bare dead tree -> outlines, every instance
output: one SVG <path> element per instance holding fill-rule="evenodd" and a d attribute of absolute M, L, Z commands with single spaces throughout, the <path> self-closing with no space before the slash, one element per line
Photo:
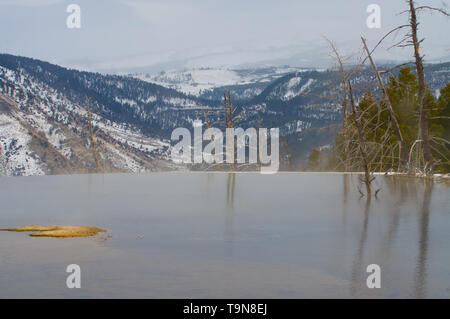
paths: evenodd
<path fill-rule="evenodd" d="M 420 163 L 424 163 L 424 173 L 432 172 L 433 159 L 431 155 L 431 148 L 434 152 L 438 152 L 428 140 L 429 151 L 426 147 L 425 137 L 434 142 L 439 141 L 434 137 L 429 138 L 427 112 L 432 111 L 427 109 L 426 100 L 427 89 L 424 77 L 423 57 L 419 53 L 419 47 L 422 40 L 418 41 L 417 32 L 417 18 L 415 14 L 418 10 L 435 8 L 411 6 L 406 12 L 410 12 L 410 22 L 394 29 L 384 36 L 373 49 L 369 50 L 365 39 L 361 36 L 364 52 L 364 56 L 359 65 L 345 69 L 343 60 L 334 44 L 327 39 L 337 63 L 341 77 L 342 105 L 343 115 L 342 128 L 336 141 L 337 150 L 336 154 L 338 162 L 346 171 L 363 170 L 363 178 L 361 182 L 365 183 L 367 196 L 371 196 L 371 183 L 374 179 L 372 172 L 377 171 L 382 171 L 388 168 L 405 173 L 407 168 L 412 166 L 413 160 L 413 153 L 417 154 L 417 158 Z M 372 56 L 375 50 L 388 35 L 407 28 L 411 29 L 410 33 L 392 47 L 414 46 L 414 55 L 418 81 L 421 88 L 419 96 L 419 112 L 418 139 L 410 146 L 406 140 L 399 124 L 399 119 L 394 109 L 385 84 L 381 75 L 382 73 L 377 67 Z M 353 93 L 352 78 L 363 66 L 368 60 L 375 74 L 375 81 L 381 92 L 380 97 L 372 98 L 373 86 L 367 86 L 368 96 L 357 103 Z M 444 10 L 436 9 L 436 11 L 446 14 Z M 410 6 L 413 0 L 406 0 Z M 389 73 L 393 70 L 388 70 L 383 72 Z M 444 159 L 448 161 L 446 157 L 442 155 Z M 416 168 L 422 164 L 416 164 Z M 365 194 L 358 189 L 363 196 Z"/>
<path fill-rule="evenodd" d="M 234 128 L 235 120 L 241 119 L 240 115 L 235 116 L 236 108 L 234 108 L 231 102 L 231 94 L 229 90 L 227 90 L 227 93 L 224 93 L 224 121 L 225 129 L 230 128 Z M 206 122 L 207 128 L 211 128 L 214 123 L 211 123 L 206 112 L 203 111 L 203 116 Z M 222 163 L 215 163 L 209 166 L 205 169 L 211 169 L 219 167 L 224 170 L 225 165 Z M 223 156 L 224 154 L 223 150 L 215 150 L 214 156 L 219 155 L 219 154 Z M 234 171 L 237 167 L 234 162 L 228 166 Z M 212 136 L 211 141 L 214 141 L 214 136 Z M 244 167 L 247 165 L 240 165 L 240 167 Z"/>
<path fill-rule="evenodd" d="M 342 97 L 342 125 L 344 126 L 347 119 L 347 78 L 344 67 L 343 61 L 336 47 L 332 41 L 326 38 L 325 39 L 329 44 L 334 55 L 334 57 L 338 64 L 342 79 L 341 80 L 342 92 L 343 90 Z M 349 146 L 347 140 L 344 143 L 344 150 L 343 154 L 345 157 L 348 152 L 348 148 Z M 344 159 L 344 171 L 348 171 L 347 161 Z"/>
<path fill-rule="evenodd" d="M 228 93 L 228 97 L 227 98 L 227 94 L 224 94 L 225 122 L 225 127 L 228 128 L 233 128 L 233 109 L 231 101 L 231 95 L 229 90 L 226 92 Z M 235 170 L 234 160 L 233 158 L 233 162 L 230 167 L 231 167 L 232 170 Z M 234 153 L 234 148 L 233 150 L 233 155 Z"/>
<path fill-rule="evenodd" d="M 229 89 L 228 91 L 228 107 L 229 117 L 228 115 L 229 121 L 229 127 L 232 128 L 234 127 L 233 120 L 233 114 L 235 110 L 233 110 L 233 107 L 231 101 L 231 95 Z"/>
<path fill-rule="evenodd" d="M 340 73 L 342 77 L 341 82 L 342 89 L 343 91 L 342 98 L 343 118 L 345 119 L 347 115 L 347 84 L 346 86 L 347 78 L 346 73 L 345 73 L 343 61 L 336 47 L 332 41 L 326 38 L 325 37 L 326 40 L 329 44 L 336 60 L 338 64 Z"/>
<path fill-rule="evenodd" d="M 359 117 L 356 110 L 357 109 L 353 96 L 352 87 L 350 81 L 348 81 L 349 94 L 350 98 L 350 103 L 353 115 L 353 121 L 356 128 L 358 141 L 358 146 L 359 154 L 361 158 L 361 163 L 364 170 L 364 183 L 366 187 L 366 194 L 368 198 L 371 196 L 371 181 L 372 181 L 369 169 L 368 161 L 368 157 L 366 151 L 366 140 L 364 134 L 363 126 L 360 115 Z"/>
<path fill-rule="evenodd" d="M 369 105 L 367 100 L 363 109 L 355 100 L 351 79 L 359 68 L 359 65 L 347 72 L 343 70 L 342 75 L 346 80 L 346 90 L 349 95 L 341 100 L 347 100 L 348 106 L 347 111 L 347 115 L 343 122 L 342 128 L 339 134 L 342 138 L 336 146 L 340 149 L 345 151 L 337 153 L 339 162 L 348 171 L 363 171 L 363 177 L 362 182 L 365 186 L 367 196 L 371 196 L 371 184 L 374 179 L 372 171 L 382 171 L 385 166 L 389 165 L 389 161 L 397 162 L 398 158 L 395 147 L 398 147 L 398 143 L 394 144 L 392 141 L 392 127 L 391 122 L 386 123 L 380 120 L 380 114 L 387 112 L 385 104 L 379 104 L 374 100 Z M 334 53 L 341 59 L 335 47 Z"/>
<path fill-rule="evenodd" d="M 203 109 L 202 113 L 205 120 L 205 122 L 207 129 L 209 129 L 211 128 L 211 124 L 208 116 L 206 112 Z M 223 165 L 220 163 L 218 163 L 213 165 L 205 168 L 208 170 L 212 167 L 220 167 L 223 171 Z M 214 157 L 216 160 L 217 162 L 217 156 L 218 150 L 214 149 Z M 215 142 L 214 141 L 215 138 L 213 134 L 211 137 L 211 142 Z M 202 164 L 202 168 L 206 167 L 204 166 L 206 165 Z M 219 153 L 223 155 L 223 152 L 219 152 Z"/>
<path fill-rule="evenodd" d="M 418 27 L 419 23 L 417 17 L 417 12 L 423 10 L 429 10 L 438 12 L 446 16 L 450 16 L 445 10 L 428 6 L 420 6 L 416 8 L 413 0 L 408 0 L 409 6 L 409 22 L 411 30 L 410 35 L 411 40 L 414 50 L 414 54 L 418 83 L 419 113 L 419 129 L 418 136 L 421 141 L 423 152 L 424 162 L 425 160 L 424 174 L 432 173 L 433 169 L 433 160 L 430 143 L 430 139 L 428 131 L 428 123 L 427 112 L 428 112 L 425 99 L 426 93 L 426 86 L 424 72 L 423 60 L 424 56 L 420 54 L 420 45 L 425 39 L 419 39 L 418 34 Z"/>
<path fill-rule="evenodd" d="M 408 13 L 409 19 L 408 23 L 397 27 L 387 33 L 377 44 L 370 54 L 367 52 L 367 58 L 370 58 L 371 54 L 387 37 L 396 32 L 405 29 L 409 29 L 409 32 L 399 41 L 389 48 L 398 47 L 405 47 L 412 46 L 418 84 L 418 95 L 419 107 L 417 140 L 413 144 L 409 152 L 410 156 L 413 152 L 414 147 L 417 154 L 417 158 L 416 162 L 420 162 L 420 157 L 423 157 L 424 166 L 423 173 L 426 174 L 432 173 L 434 160 L 431 151 L 430 138 L 428 130 L 428 119 L 427 114 L 430 110 L 427 109 L 426 100 L 426 93 L 427 89 L 425 81 L 423 60 L 424 56 L 420 54 L 420 46 L 424 39 L 419 39 L 418 32 L 418 28 L 419 24 L 417 16 L 418 12 L 425 10 L 437 12 L 446 16 L 450 16 L 445 10 L 428 6 L 421 6 L 415 7 L 415 0 L 405 0 L 409 8 L 399 13 L 400 14 Z M 400 153 L 403 161 L 407 155 L 405 150 Z M 411 155 L 407 163 L 411 165 Z M 412 171 L 411 166 L 409 170 Z"/>
<path fill-rule="evenodd" d="M 429 167 L 431 172 L 432 170 L 433 160 L 431 152 L 430 143 L 428 133 L 428 122 L 426 114 L 425 96 L 426 86 L 424 76 L 423 58 L 420 54 L 420 43 L 423 41 L 418 39 L 418 24 L 415 6 L 413 0 L 409 0 L 409 8 L 411 32 L 412 43 L 414 48 L 414 54 L 418 84 L 419 113 L 419 130 L 418 135 L 421 140 L 425 163 L 425 167 Z"/>
<path fill-rule="evenodd" d="M 91 148 L 95 165 L 95 171 L 98 172 L 99 170 L 99 164 L 97 156 L 96 148 L 95 135 L 93 125 L 93 121 L 92 114 L 89 101 L 87 98 L 86 100 L 88 115 L 88 119 L 89 133 Z"/>
<path fill-rule="evenodd" d="M 209 118 L 206 112 L 204 110 L 202 111 L 205 121 L 206 125 L 208 129 L 211 128 L 210 121 L 209 123 Z"/>
<path fill-rule="evenodd" d="M 407 161 L 407 147 L 398 123 L 397 117 L 394 111 L 388 95 L 383 81 L 381 77 L 377 67 L 367 46 L 366 41 L 363 36 L 361 38 L 364 49 L 366 53 L 372 67 L 375 73 L 382 95 L 382 99 L 388 110 L 390 115 L 390 120 L 392 124 L 393 129 L 399 141 L 400 149 L 399 170 L 403 171 L 406 165 Z"/>
<path fill-rule="evenodd" d="M 291 154 L 289 152 L 288 146 L 286 140 L 284 136 L 280 136 L 280 141 L 285 153 L 286 158 L 287 158 L 288 169 L 291 170 L 292 168 Z"/>
<path fill-rule="evenodd" d="M 229 126 L 228 113 L 229 115 L 228 107 L 227 96 L 224 92 L 224 104 L 225 120 L 225 128 L 228 128 Z"/>

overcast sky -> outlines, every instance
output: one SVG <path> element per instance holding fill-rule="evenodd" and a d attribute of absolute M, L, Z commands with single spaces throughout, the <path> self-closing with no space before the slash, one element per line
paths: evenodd
<path fill-rule="evenodd" d="M 395 15 L 406 8 L 405 0 L 147 0 L 0 0 L 0 52 L 38 58 L 65 66 L 103 72 L 169 69 L 191 67 L 226 67 L 289 64 L 295 66 L 332 66 L 324 36 L 334 41 L 343 53 L 351 55 L 360 49 L 360 36 L 365 35 L 372 47 L 381 36 L 394 27 L 407 22 L 407 15 Z M 449 19 L 438 14 L 421 13 L 420 35 L 426 38 L 423 51 L 429 60 L 450 60 Z M 377 52 L 377 59 L 394 60 L 408 59 L 411 51 L 398 49 L 385 50 L 401 38 L 399 33 Z M 66 8 L 71 2 L 81 6 L 81 29 L 69 29 L 66 25 Z M 381 5 L 381 29 L 370 29 L 366 26 L 367 6 L 372 3 Z M 443 8 L 448 1 L 438 0 L 424 0 L 418 2 Z"/>

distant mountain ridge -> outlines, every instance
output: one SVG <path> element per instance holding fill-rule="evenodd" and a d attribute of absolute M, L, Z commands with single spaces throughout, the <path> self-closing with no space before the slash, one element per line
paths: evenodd
<path fill-rule="evenodd" d="M 233 96 L 238 100 L 249 99 L 260 94 L 265 87 L 276 79 L 280 78 L 288 74 L 297 72 L 312 71 L 312 69 L 299 68 L 286 66 L 284 67 L 268 67 L 253 69 L 235 69 L 213 68 L 204 68 L 187 70 L 179 72 L 175 71 L 165 72 L 161 72 L 157 74 L 145 74 L 139 73 L 129 75 L 147 82 L 175 89 L 187 94 L 211 100 L 216 100 L 221 98 L 221 94 L 217 91 L 223 92 L 225 87 L 233 89 Z"/>
<path fill-rule="evenodd" d="M 93 111 L 93 121 L 102 171 L 125 171 L 138 172 L 174 168 L 167 159 L 170 145 L 167 141 L 144 134 L 133 122 L 133 115 L 129 116 L 126 122 L 124 114 L 132 114 L 136 110 L 129 109 L 124 112 L 114 112 L 114 104 L 99 104 L 108 99 L 108 94 L 100 95 L 95 86 L 98 82 L 91 79 L 96 76 L 105 81 L 110 81 L 106 88 L 121 84 L 110 78 L 69 70 L 36 60 L 1 55 L 0 64 L 0 133 L 2 165 L 6 175 L 27 175 L 89 172 L 95 169 L 94 161 L 89 141 L 88 116 L 86 98 L 90 99 L 90 106 Z M 155 89 L 167 90 L 159 87 Z"/>
<path fill-rule="evenodd" d="M 205 120 L 205 116 L 216 126 L 222 128 L 224 120 L 222 96 L 227 90 L 231 91 L 233 105 L 237 108 L 236 126 L 247 127 L 278 127 L 286 144 L 281 152 L 283 158 L 290 154 L 295 164 L 289 164 L 290 168 L 297 169 L 299 164 L 312 147 L 328 147 L 333 143 L 333 139 L 340 122 L 340 75 L 337 71 L 323 70 L 319 71 L 290 68 L 241 70 L 230 72 L 209 72 L 217 81 L 204 80 L 205 88 L 194 95 L 176 90 L 177 85 L 195 86 L 196 82 L 190 70 L 180 74 L 160 74 L 158 84 L 147 78 L 143 80 L 132 76 L 105 75 L 68 69 L 38 60 L 0 53 L 0 129 L 1 163 L 6 175 L 27 175 L 84 172 L 93 171 L 95 166 L 89 140 L 88 109 L 92 112 L 93 122 L 103 171 L 123 171 L 140 172 L 181 168 L 170 161 L 170 135 L 175 127 L 191 127 L 195 120 Z M 434 93 L 449 79 L 450 63 L 427 66 L 427 80 Z M 364 69 L 359 72 L 354 86 L 356 95 L 360 95 L 374 78 L 370 69 Z M 164 77 L 175 78 L 174 82 L 163 82 Z M 220 75 L 232 76 L 221 80 Z"/>

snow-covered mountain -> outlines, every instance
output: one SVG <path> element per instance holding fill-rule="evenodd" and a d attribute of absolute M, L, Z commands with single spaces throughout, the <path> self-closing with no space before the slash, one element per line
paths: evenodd
<path fill-rule="evenodd" d="M 90 135 L 87 104 L 78 102 L 82 98 L 74 94 L 70 95 L 45 83 L 28 72 L 26 67 L 14 66 L 10 68 L 0 65 L 0 164 L 3 175 L 32 175 L 87 172 L 95 169 L 94 157 L 90 143 Z M 94 130 L 96 145 L 95 149 L 99 164 L 99 170 L 108 172 L 140 172 L 176 168 L 168 160 L 170 145 L 167 140 L 152 137 L 130 123 L 116 120 L 106 112 L 99 112 L 100 105 L 94 102 L 89 107 L 93 109 L 91 120 Z M 139 105 L 130 100 L 122 99 L 117 95 L 119 105 L 127 105 L 131 108 Z M 56 76 L 37 66 L 36 72 L 49 77 Z"/>
<path fill-rule="evenodd" d="M 214 126 L 224 130 L 224 119 L 223 94 L 230 90 L 235 111 L 235 127 L 247 127 L 279 128 L 282 140 L 280 152 L 282 159 L 288 157 L 293 163 L 289 168 L 296 170 L 312 148 L 332 144 L 341 119 L 340 96 L 340 72 L 328 70 L 312 70 L 293 68 L 270 68 L 239 70 L 215 69 L 199 69 L 182 72 L 168 72 L 153 76 L 136 75 L 132 76 L 105 75 L 68 69 L 37 60 L 4 54 L 0 54 L 0 175 L 28 175 L 90 172 L 96 169 L 95 157 L 91 146 L 90 121 L 93 127 L 99 170 L 103 172 L 138 172 L 179 169 L 169 158 L 171 145 L 169 139 L 173 130 L 178 127 L 192 128 L 193 122 L 207 120 Z M 450 63 L 429 65 L 426 69 L 427 82 L 434 93 L 448 81 L 450 72 Z M 367 86 L 374 82 L 371 69 L 361 69 L 354 77 L 353 84 L 355 96 L 361 95 Z"/>

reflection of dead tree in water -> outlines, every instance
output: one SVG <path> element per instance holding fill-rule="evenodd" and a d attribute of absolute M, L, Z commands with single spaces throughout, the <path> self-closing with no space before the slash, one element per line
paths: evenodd
<path fill-rule="evenodd" d="M 358 287 L 357 283 L 361 277 L 361 273 L 365 272 L 365 267 L 363 267 L 363 261 L 365 245 L 367 240 L 368 227 L 369 221 L 369 217 L 371 198 L 369 195 L 366 200 L 364 211 L 364 217 L 363 224 L 358 245 L 358 247 L 353 265 L 351 277 L 352 281 L 351 288 L 351 295 L 355 297 L 357 287 Z"/>
<path fill-rule="evenodd" d="M 389 214 L 389 227 L 388 232 L 386 238 L 387 245 L 386 254 L 386 258 L 389 258 L 391 251 L 393 242 L 397 235 L 401 210 L 402 205 L 405 203 L 406 197 L 408 191 L 407 184 L 401 180 L 395 177 L 388 177 L 385 179 L 389 194 L 395 194 L 395 199 L 389 197 L 385 200 L 393 200 L 392 207 L 393 207 Z"/>
<path fill-rule="evenodd" d="M 234 203 L 235 185 L 235 173 L 228 173 L 227 176 L 227 197 L 226 202 L 227 200 L 227 206 L 232 207 L 234 207 Z"/>
<path fill-rule="evenodd" d="M 428 236 L 429 225 L 430 205 L 433 186 L 433 180 L 424 180 L 424 192 L 422 201 L 422 205 L 419 212 L 419 239 L 418 246 L 419 250 L 418 252 L 416 264 L 415 281 L 415 292 L 416 298 L 424 298 L 426 295 L 426 282 L 427 270 L 426 268 L 427 264 L 428 246 L 429 234 Z"/>
<path fill-rule="evenodd" d="M 343 179 L 343 200 L 344 204 L 346 204 L 348 199 L 348 174 L 344 174 L 342 175 Z"/>
<path fill-rule="evenodd" d="M 345 238 L 347 234 L 347 223 L 348 207 L 347 202 L 348 204 L 348 179 L 349 175 L 347 174 L 342 174 L 342 200 L 343 198 L 342 205 L 342 215 L 341 213 L 342 231 L 344 236 L 339 236 L 340 238 L 340 246 L 343 251 L 347 250 L 346 249 L 346 242 Z"/>
<path fill-rule="evenodd" d="M 235 183 L 236 173 L 227 173 L 227 191 L 226 204 L 227 210 L 226 208 L 225 223 L 225 239 L 226 243 L 227 255 L 231 257 L 233 256 L 234 230 L 234 223 L 235 225 L 234 216 L 234 203 Z"/>
<path fill-rule="evenodd" d="M 342 179 L 343 177 L 342 183 L 343 181 L 342 190 L 343 199 L 342 208 L 343 208 L 342 213 L 342 223 L 344 231 L 345 232 L 346 231 L 347 221 L 347 214 L 348 204 L 347 206 L 348 198 L 348 181 L 349 175 L 347 174 L 342 174 Z"/>
<path fill-rule="evenodd" d="M 398 232 L 400 224 L 402 208 L 406 201 L 407 197 L 417 197 L 417 180 L 404 180 L 394 176 L 384 178 L 387 189 L 387 194 L 390 194 L 383 199 L 383 203 L 387 203 L 389 223 L 387 234 L 383 239 L 383 243 L 381 246 L 386 248 L 382 250 L 382 263 L 387 265 L 391 264 L 389 261 L 392 255 L 392 251 L 395 246 L 395 242 L 398 237 Z"/>

